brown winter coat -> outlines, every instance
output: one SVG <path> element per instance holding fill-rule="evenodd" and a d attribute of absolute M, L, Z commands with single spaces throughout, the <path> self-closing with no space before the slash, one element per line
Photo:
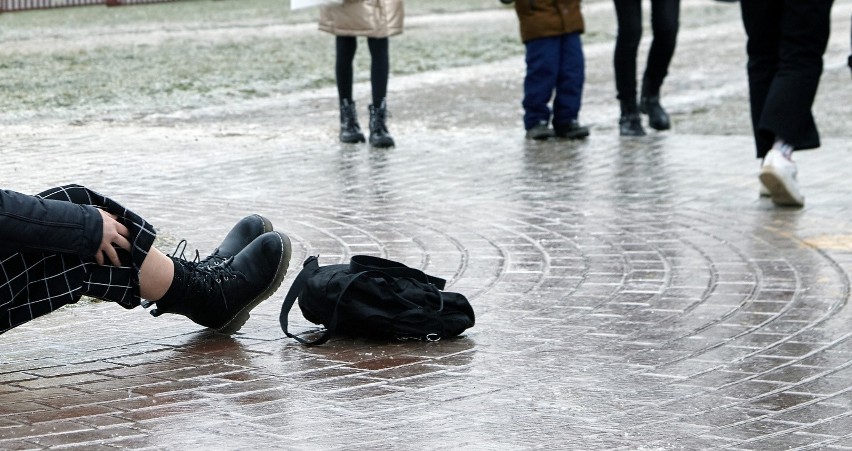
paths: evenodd
<path fill-rule="evenodd" d="M 580 0 L 514 0 L 515 8 L 519 19 L 521 39 L 524 42 L 539 38 L 557 36 L 565 34 L 584 31 L 584 23 L 580 7 Z"/>
<path fill-rule="evenodd" d="M 404 13 L 403 0 L 344 0 L 343 5 L 324 5 L 320 9 L 319 29 L 338 36 L 361 36 L 383 38 L 402 33 Z"/>

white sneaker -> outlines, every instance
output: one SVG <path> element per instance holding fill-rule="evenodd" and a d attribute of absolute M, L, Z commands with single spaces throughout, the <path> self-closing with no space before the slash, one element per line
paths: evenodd
<path fill-rule="evenodd" d="M 772 149 L 766 155 L 759 175 L 759 179 L 768 190 L 773 203 L 780 206 L 793 206 L 802 207 L 804 204 L 804 198 L 799 189 L 797 179 L 797 168 L 794 162 L 784 157 L 779 151 Z"/>

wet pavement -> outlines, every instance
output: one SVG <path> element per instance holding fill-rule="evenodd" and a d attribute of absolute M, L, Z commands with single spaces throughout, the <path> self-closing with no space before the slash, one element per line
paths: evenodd
<path fill-rule="evenodd" d="M 0 449 L 163 449 L 852 449 L 852 309 L 849 305 L 852 267 L 852 204 L 847 183 L 852 173 L 852 131 L 829 127 L 821 150 L 797 154 L 806 208 L 782 209 L 759 197 L 752 140 L 748 132 L 742 55 L 733 54 L 721 68 L 715 91 L 696 81 L 693 94 L 672 94 L 674 130 L 638 139 L 618 138 L 608 68 L 611 47 L 587 47 L 589 81 L 582 119 L 594 126 L 588 141 L 525 142 L 518 118 L 523 59 L 391 79 L 392 129 L 398 147 L 386 151 L 336 143 L 335 91 L 327 89 L 116 123 L 14 125 L 0 129 L 3 185 L 23 192 L 75 181 L 106 193 L 148 218 L 160 231 L 158 246 L 168 253 L 181 238 L 203 253 L 212 250 L 233 223 L 246 214 L 260 212 L 294 240 L 294 258 L 282 289 L 253 312 L 250 321 L 233 338 L 213 336 L 179 316 L 152 317 L 141 309 L 127 311 L 109 303 L 83 301 L 0 336 Z M 323 264 L 343 262 L 356 253 L 396 259 L 449 280 L 448 289 L 466 294 L 477 313 L 477 325 L 460 338 L 432 343 L 384 343 L 341 338 L 319 347 L 305 347 L 283 336 L 278 324 L 279 306 L 303 259 L 318 254 Z M 832 47 L 816 111 L 846 112 L 825 121 L 849 124 L 850 73 L 837 62 L 847 43 L 851 2 L 837 2 Z M 678 53 L 695 53 L 708 46 L 696 32 L 684 29 Z M 694 133 L 694 122 L 710 116 L 720 124 L 718 133 Z M 314 329 L 294 310 L 290 326 L 297 330 Z M 680 77 L 700 80 L 704 70 L 681 68 Z M 730 37 L 729 48 L 742 50 L 742 42 Z"/>

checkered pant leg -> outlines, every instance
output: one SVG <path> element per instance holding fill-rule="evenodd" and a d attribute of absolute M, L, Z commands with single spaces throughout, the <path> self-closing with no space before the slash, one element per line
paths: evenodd
<path fill-rule="evenodd" d="M 154 228 L 140 217 L 109 198 L 79 185 L 68 185 L 48 190 L 36 195 L 44 198 L 96 206 L 116 215 L 130 232 L 131 253 L 118 248 L 122 266 L 100 266 L 91 258 L 82 258 L 74 254 L 28 253 L 0 254 L 0 333 L 55 310 L 67 304 L 76 302 L 84 295 L 115 302 L 128 309 L 140 305 L 139 286 L 139 270 L 155 238 Z"/>

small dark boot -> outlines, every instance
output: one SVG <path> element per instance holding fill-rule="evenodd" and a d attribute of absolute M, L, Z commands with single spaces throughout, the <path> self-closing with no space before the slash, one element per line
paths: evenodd
<path fill-rule="evenodd" d="M 635 99 L 621 102 L 621 114 L 619 122 L 620 136 L 645 136 L 646 133 L 642 125 L 641 117 L 638 110 Z"/>
<path fill-rule="evenodd" d="M 533 126 L 533 127 L 526 131 L 526 139 L 535 140 L 546 140 L 551 138 L 555 136 L 554 130 L 550 128 L 547 121 L 541 121 Z"/>
<path fill-rule="evenodd" d="M 370 144 L 375 147 L 380 148 L 387 148 L 395 146 L 395 143 L 387 128 L 386 124 L 387 114 L 386 101 L 382 100 L 381 104 L 377 107 L 373 105 L 369 105 L 370 121 Z"/>
<path fill-rule="evenodd" d="M 620 135 L 623 136 L 645 136 L 646 134 L 641 122 L 641 116 L 637 113 L 622 113 L 619 121 Z"/>
<path fill-rule="evenodd" d="M 166 313 L 181 314 L 199 325 L 210 328 L 221 334 L 234 334 L 248 320 L 251 310 L 274 293 L 283 281 L 292 253 L 291 242 L 287 236 L 279 232 L 268 232 L 259 236 L 238 253 L 217 265 L 206 265 L 176 257 L 170 257 L 175 265 L 175 278 L 166 296 L 155 303 L 156 307 L 150 314 L 157 316 Z"/>
<path fill-rule="evenodd" d="M 659 102 L 659 95 L 654 96 L 642 96 L 639 106 L 641 113 L 649 115 L 649 126 L 660 131 L 670 129 L 670 118 Z"/>
<path fill-rule="evenodd" d="M 581 125 L 576 118 L 565 124 L 554 124 L 554 130 L 557 137 L 575 140 L 578 139 L 583 139 L 589 136 L 590 132 L 589 127 Z"/>
<path fill-rule="evenodd" d="M 274 229 L 270 220 L 258 214 L 253 214 L 242 219 L 231 229 L 222 242 L 212 253 L 212 254 L 201 260 L 200 264 L 210 266 L 221 264 L 229 258 L 236 255 L 255 239 L 265 233 L 270 232 Z"/>
<path fill-rule="evenodd" d="M 361 130 L 358 122 L 357 113 L 354 102 L 344 98 L 340 103 L 340 131 L 339 138 L 341 142 L 348 143 L 358 143 L 365 142 L 365 137 Z"/>

